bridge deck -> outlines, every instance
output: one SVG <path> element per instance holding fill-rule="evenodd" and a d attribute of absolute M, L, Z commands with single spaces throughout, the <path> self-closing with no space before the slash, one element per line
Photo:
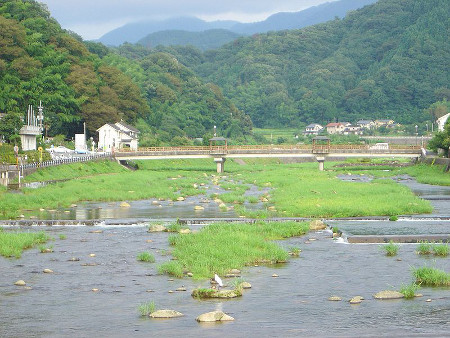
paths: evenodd
<path fill-rule="evenodd" d="M 243 146 L 214 146 L 208 147 L 204 146 L 176 147 L 156 147 L 140 148 L 134 151 L 123 149 L 115 152 L 115 157 L 121 159 L 134 159 L 138 158 L 147 159 L 178 158 L 190 158 L 233 157 L 308 157 L 322 156 L 326 155 L 336 157 L 391 157 L 395 156 L 400 157 L 417 157 L 421 155 L 421 146 L 409 146 L 391 145 L 386 149 L 381 149 L 365 145 L 258 145 L 245 145 Z"/>

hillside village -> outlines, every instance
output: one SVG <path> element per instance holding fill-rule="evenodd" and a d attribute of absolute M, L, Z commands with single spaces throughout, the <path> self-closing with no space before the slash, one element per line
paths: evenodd
<path fill-rule="evenodd" d="M 375 120 L 360 120 L 353 124 L 349 122 L 334 122 L 328 123 L 325 127 L 317 123 L 313 123 L 306 126 L 303 135 L 308 136 L 316 136 L 320 134 L 327 133 L 331 135 L 335 134 L 344 135 L 362 135 L 366 132 L 370 130 L 374 130 L 383 127 L 389 129 L 393 129 L 401 127 L 400 123 L 395 123 L 395 121 L 390 119 L 379 119 Z"/>

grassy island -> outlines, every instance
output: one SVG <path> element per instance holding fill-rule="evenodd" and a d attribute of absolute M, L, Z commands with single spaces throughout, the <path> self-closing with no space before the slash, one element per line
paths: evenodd
<path fill-rule="evenodd" d="M 21 214 L 39 216 L 39 209 L 67 208 L 72 204 L 94 201 L 124 201 L 154 198 L 176 199 L 182 197 L 206 194 L 204 186 L 214 184 L 227 191 L 223 196 L 221 210 L 227 206 L 235 205 L 235 209 L 240 215 L 263 218 L 270 216 L 331 217 L 414 214 L 431 212 L 432 208 L 429 202 L 421 199 L 413 194 L 408 188 L 387 178 L 401 174 L 409 174 L 426 181 L 450 186 L 450 175 L 444 172 L 440 166 L 420 165 L 408 167 L 397 167 L 387 164 L 380 167 L 365 167 L 365 163 L 350 167 L 336 167 L 331 162 L 326 164 L 326 171 L 318 172 L 316 163 L 281 164 L 278 159 L 245 159 L 245 163 L 228 160 L 226 166 L 226 173 L 222 175 L 215 174 L 215 167 L 211 160 L 205 159 L 196 160 L 175 160 L 141 161 L 137 162 L 138 171 L 131 171 L 114 162 L 104 161 L 72 164 L 42 169 L 25 178 L 26 182 L 51 180 L 57 182 L 37 189 L 23 188 L 21 194 L 8 192 L 3 186 L 0 190 L 0 219 L 15 219 Z M 369 182 L 350 182 L 342 180 L 336 176 L 348 173 L 359 175 L 368 175 L 374 178 Z M 268 191 L 260 200 L 254 196 L 245 194 L 251 184 Z M 244 203 L 256 203 L 261 200 L 264 204 L 263 210 L 253 211 L 246 210 Z"/>

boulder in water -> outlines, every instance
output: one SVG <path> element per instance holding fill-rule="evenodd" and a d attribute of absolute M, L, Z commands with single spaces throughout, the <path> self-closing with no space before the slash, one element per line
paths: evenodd
<path fill-rule="evenodd" d="M 183 314 L 174 310 L 170 310 L 165 309 L 161 310 L 158 310 L 154 312 L 149 315 L 152 318 L 174 318 L 183 316 Z"/>
<path fill-rule="evenodd" d="M 151 224 L 148 230 L 148 232 L 161 232 L 166 231 L 166 227 L 164 225 L 160 224 Z"/>
<path fill-rule="evenodd" d="M 377 299 L 385 300 L 386 299 L 395 299 L 404 298 L 404 295 L 401 293 L 397 291 L 389 290 L 383 290 L 385 291 L 381 291 L 375 294 L 374 293 L 374 298 Z"/>
<path fill-rule="evenodd" d="M 227 321 L 232 321 L 235 319 L 221 311 L 212 311 L 214 312 L 210 312 L 202 314 L 195 319 L 199 322 L 208 322 Z"/>
<path fill-rule="evenodd" d="M 320 220 L 314 220 L 309 223 L 310 230 L 322 230 L 326 229 L 326 224 Z"/>

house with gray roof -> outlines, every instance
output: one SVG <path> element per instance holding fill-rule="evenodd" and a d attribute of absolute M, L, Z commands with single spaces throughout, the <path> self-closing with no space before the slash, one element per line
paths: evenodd
<path fill-rule="evenodd" d="M 112 124 L 106 124 L 96 130 L 99 133 L 98 148 L 106 152 L 113 152 L 118 149 L 123 149 L 138 150 L 138 138 L 139 130 L 127 124 L 122 121 Z"/>

